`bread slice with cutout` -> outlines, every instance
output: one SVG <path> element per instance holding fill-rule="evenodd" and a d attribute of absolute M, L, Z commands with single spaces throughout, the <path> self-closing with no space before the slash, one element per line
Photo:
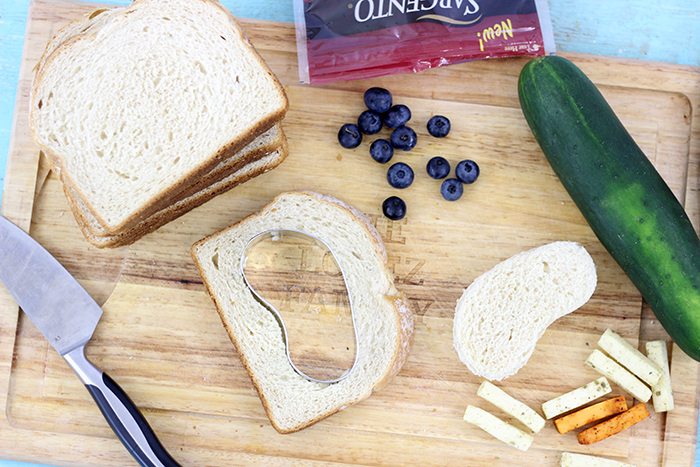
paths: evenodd
<path fill-rule="evenodd" d="M 40 63 L 32 90 L 30 121 L 35 139 L 60 172 L 62 180 L 82 201 L 107 232 L 118 232 L 147 217 L 144 213 L 150 207 L 169 199 L 281 120 L 286 111 L 287 101 L 281 86 L 248 42 L 229 13 L 215 1 L 159 0 L 138 0 L 130 6 L 104 12 L 83 20 L 82 27 L 62 32 Z"/>
<path fill-rule="evenodd" d="M 282 193 L 259 212 L 228 228 L 202 240 L 193 246 L 192 255 L 229 335 L 251 377 L 273 426 L 282 434 L 297 431 L 366 398 L 389 381 L 401 368 L 408 354 L 413 328 L 413 319 L 405 297 L 394 287 L 393 276 L 387 266 L 387 257 L 380 237 L 366 216 L 339 200 L 312 192 Z M 248 241 L 257 234 L 270 229 L 301 231 L 323 240 L 335 256 L 344 273 L 357 327 L 358 359 L 355 369 L 342 381 L 332 384 L 311 382 L 296 373 L 287 360 L 280 327 L 273 315 L 256 300 L 245 284 L 240 269 L 241 256 Z"/>
<path fill-rule="evenodd" d="M 241 169 L 227 176 L 199 192 L 187 197 L 160 211 L 139 223 L 131 229 L 117 235 L 95 235 L 85 224 L 78 222 L 85 237 L 90 243 L 99 248 L 114 248 L 129 245 L 166 224 L 174 220 L 215 197 L 241 184 L 273 169 L 282 163 L 287 156 L 287 146 L 283 146 L 259 159 L 249 163 Z M 76 218 L 84 215 L 78 203 L 72 203 L 71 208 Z"/>
<path fill-rule="evenodd" d="M 460 359 L 473 374 L 492 380 L 502 380 L 517 373 L 528 361 L 534 350 L 537 342 L 551 323 L 583 306 L 591 297 L 596 287 L 597 278 L 595 265 L 591 257 L 582 245 L 571 242 L 554 242 L 513 256 L 477 278 L 464 292 L 457 304 L 453 325 L 453 342 Z"/>

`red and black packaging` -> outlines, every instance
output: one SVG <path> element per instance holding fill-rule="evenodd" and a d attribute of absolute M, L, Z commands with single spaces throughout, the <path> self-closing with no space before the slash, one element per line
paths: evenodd
<path fill-rule="evenodd" d="M 550 19 L 546 0 L 294 0 L 300 77 L 301 81 L 311 84 L 373 77 L 401 72 L 415 72 L 451 64 L 480 59 L 519 56 L 536 56 L 555 52 Z"/>

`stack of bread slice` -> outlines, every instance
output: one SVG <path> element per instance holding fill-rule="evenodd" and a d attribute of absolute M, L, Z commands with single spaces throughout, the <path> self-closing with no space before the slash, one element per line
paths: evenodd
<path fill-rule="evenodd" d="M 61 30 L 51 40 L 36 67 L 31 99 L 30 120 L 33 136 L 61 178 L 69 204 L 85 237 L 97 247 L 117 247 L 133 242 L 223 192 L 279 165 L 287 155 L 286 140 L 280 125 L 288 106 L 283 88 L 243 34 L 232 15 L 214 0 L 137 0 L 128 7 L 97 10 Z"/>

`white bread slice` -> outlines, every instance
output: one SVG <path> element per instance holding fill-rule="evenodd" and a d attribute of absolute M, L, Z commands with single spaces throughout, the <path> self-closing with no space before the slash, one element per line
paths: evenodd
<path fill-rule="evenodd" d="M 152 213 L 146 218 L 119 230 L 118 232 L 110 232 L 104 229 L 75 192 L 68 187 L 64 189 L 69 202 L 78 206 L 76 212 L 78 216 L 77 220 L 86 227 L 92 236 L 114 237 L 132 232 L 142 223 L 160 211 L 167 209 L 176 203 L 206 189 L 210 186 L 233 174 L 248 164 L 257 160 L 279 149 L 286 151 L 286 139 L 280 125 L 276 125 L 228 159 L 222 161 L 209 172 L 201 177 L 192 184 L 169 199 L 160 201 L 147 211 Z"/>
<path fill-rule="evenodd" d="M 187 198 L 230 175 L 247 164 L 261 158 L 282 147 L 286 140 L 279 125 L 275 125 L 269 130 L 262 134 L 236 154 L 222 161 L 209 172 L 199 177 L 197 181 L 179 192 L 170 199 L 165 199 L 154 205 L 149 206 L 148 213 L 154 213 L 166 209 L 178 201 Z M 120 11 L 120 8 L 102 8 L 85 15 L 83 20 L 74 21 L 60 30 L 49 42 L 44 53 L 35 68 L 39 75 L 47 57 L 62 44 L 76 35 L 90 31 L 94 34 L 97 29 L 106 22 L 111 15 Z M 113 237 L 118 235 L 123 237 L 134 231 L 135 227 L 131 226 L 124 228 L 119 232 L 108 232 L 91 213 L 73 190 L 65 190 L 71 204 L 78 204 L 80 208 L 73 210 L 81 217 L 77 220 L 88 229 L 91 237 L 98 236 Z"/>
<path fill-rule="evenodd" d="M 100 8 L 84 15 L 81 19 L 75 20 L 60 29 L 48 42 L 42 55 L 34 68 L 35 74 L 40 74 L 43 66 L 47 58 L 60 46 L 65 42 L 78 35 L 92 29 L 94 34 L 95 29 L 113 13 L 119 12 L 121 8 Z"/>
<path fill-rule="evenodd" d="M 462 362 L 476 375 L 492 380 L 502 380 L 513 375 L 527 363 L 539 339 L 550 324 L 559 318 L 579 308 L 589 300 L 595 290 L 597 279 L 595 265 L 591 257 L 582 245 L 571 242 L 554 242 L 513 256 L 477 278 L 464 292 L 457 304 L 453 326 L 454 346 Z"/>
<path fill-rule="evenodd" d="M 175 203 L 171 206 L 160 211 L 147 219 L 140 222 L 133 228 L 117 235 L 107 236 L 95 236 L 84 223 L 78 223 L 84 236 L 90 243 L 99 248 L 114 248 L 129 245 L 166 224 L 174 220 L 215 197 L 241 184 L 273 169 L 283 162 L 287 155 L 287 147 L 283 146 L 259 159 L 251 162 L 242 168 L 199 192 Z M 83 214 L 77 204 L 71 203 L 71 208 L 77 219 Z"/>
<path fill-rule="evenodd" d="M 230 176 L 235 172 L 249 163 L 257 160 L 281 148 L 286 144 L 286 139 L 279 125 L 275 125 L 241 150 L 221 162 L 207 173 L 198 178 L 195 182 L 181 191 L 171 199 L 165 199 L 158 203 L 149 207 L 148 212 L 155 213 L 165 210 L 172 212 L 168 208 L 179 201 L 191 197 L 198 192 L 203 191 L 210 185 Z M 90 31 L 94 33 L 100 25 L 106 23 L 111 14 L 120 12 L 121 8 L 102 8 L 85 15 L 82 20 L 75 21 L 62 28 L 48 43 L 45 51 L 35 68 L 36 72 L 40 74 L 45 60 L 62 44 L 76 35 Z M 110 237 L 109 241 L 113 241 L 115 237 L 125 238 L 131 235 L 144 222 L 125 228 L 120 232 L 108 232 L 91 213 L 73 190 L 65 189 L 66 195 L 71 204 L 77 204 L 78 208 L 73 210 L 79 223 L 87 229 L 90 237 Z M 156 219 L 164 219 L 162 213 Z"/>
<path fill-rule="evenodd" d="M 223 323 L 257 390 L 269 418 L 276 429 L 282 433 L 297 431 L 314 423 L 365 398 L 388 382 L 401 368 L 407 356 L 413 329 L 413 319 L 405 298 L 394 286 L 381 238 L 368 219 L 358 211 L 336 199 L 311 192 L 282 193 L 259 212 L 228 228 L 196 243 L 192 249 L 192 255 L 208 291 L 215 303 Z M 279 325 L 272 314 L 255 299 L 243 281 L 239 264 L 245 245 L 254 235 L 269 229 L 284 229 L 305 232 L 325 241 L 344 273 L 357 327 L 357 363 L 354 370 L 344 379 L 334 384 L 325 384 L 308 381 L 294 371 L 287 359 Z"/>
<path fill-rule="evenodd" d="M 286 111 L 287 101 L 281 86 L 249 44 L 228 12 L 214 1 L 162 0 L 138 0 L 131 6 L 98 15 L 95 19 L 108 15 L 99 25 L 63 40 L 43 61 L 33 87 L 30 119 L 35 139 L 60 171 L 63 181 L 73 189 L 106 230 L 113 232 L 147 216 L 143 211 L 176 192 L 254 139 L 281 119 Z"/>

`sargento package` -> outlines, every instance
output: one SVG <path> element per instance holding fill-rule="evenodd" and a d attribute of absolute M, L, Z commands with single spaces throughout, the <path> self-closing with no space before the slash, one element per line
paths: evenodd
<path fill-rule="evenodd" d="M 301 82 L 317 83 L 373 77 L 400 72 L 415 72 L 446 65 L 479 59 L 528 55 L 542 55 L 555 52 L 547 0 L 294 0 L 300 75 Z"/>

